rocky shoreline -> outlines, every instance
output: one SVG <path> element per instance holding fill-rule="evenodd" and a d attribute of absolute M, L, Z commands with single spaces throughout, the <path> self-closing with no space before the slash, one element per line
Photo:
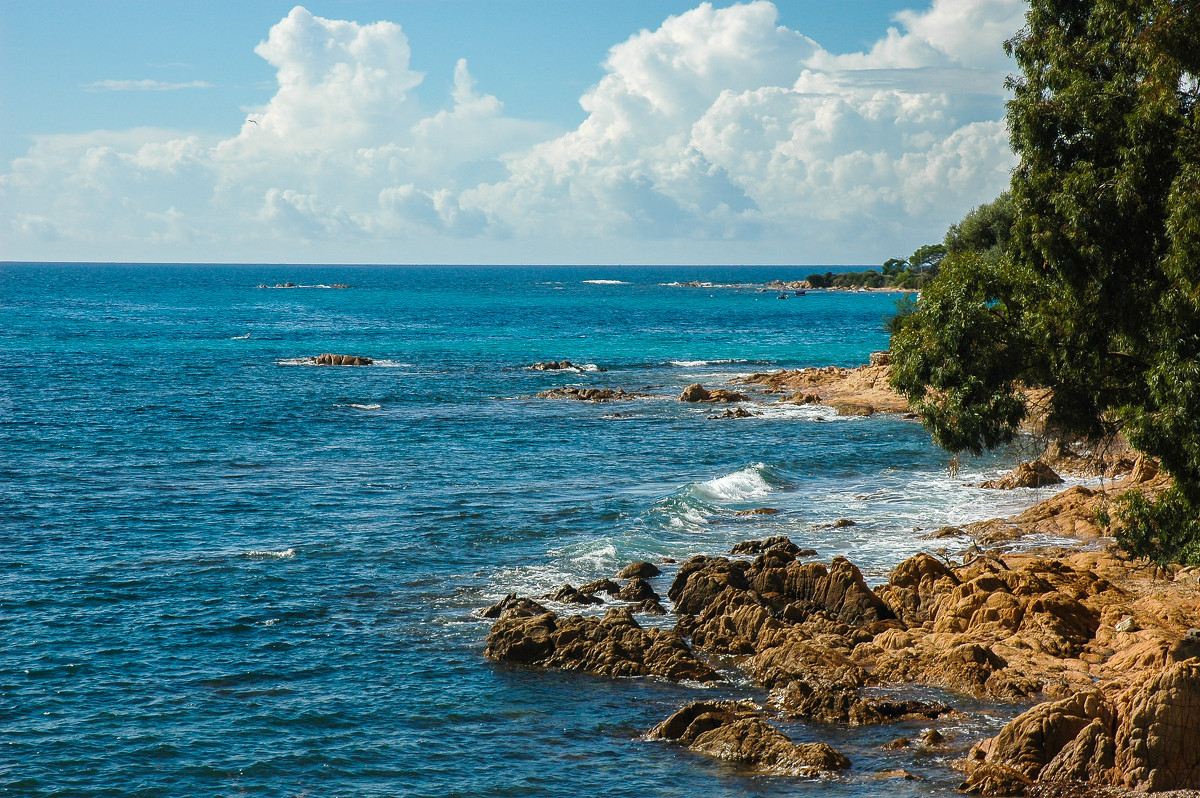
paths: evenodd
<path fill-rule="evenodd" d="M 698 685 L 750 682 L 762 700 L 698 699 L 645 732 L 646 739 L 668 741 L 763 774 L 830 778 L 853 766 L 848 757 L 823 743 L 793 743 L 779 727 L 781 721 L 870 727 L 914 718 L 928 724 L 919 745 L 947 746 L 938 724 L 963 711 L 940 701 L 880 696 L 880 688 L 935 688 L 964 702 L 1012 707 L 1015 717 L 994 737 L 952 741 L 963 792 L 985 795 L 1094 795 L 1200 789 L 1200 579 L 1200 569 L 1180 568 L 1159 571 L 1121 557 L 1098 521 L 1110 497 L 1130 488 L 1153 494 L 1167 484 L 1152 463 L 1140 458 L 1106 491 L 1078 486 L 1052 496 L 1017 516 L 939 531 L 935 537 L 959 549 L 915 555 L 896 566 L 885 583 L 869 588 L 856 565 L 841 556 L 822 564 L 783 536 L 743 543 L 727 554 L 701 556 L 673 565 L 665 602 L 653 586 L 659 567 L 636 562 L 612 579 L 563 589 L 543 600 L 603 607 L 604 615 L 559 615 L 532 598 L 510 596 L 482 614 L 494 619 L 484 655 L 514 665 L 587 672 L 604 677 L 652 677 Z M 782 394 L 785 401 L 859 404 L 877 412 L 908 412 L 886 385 L 886 363 L 852 370 L 818 369 L 752 375 L 742 382 Z M 1034 461 L 993 487 L 1053 482 L 1050 463 Z M 895 767 L 879 775 L 911 779 L 903 765 L 912 740 L 893 740 Z M 1030 548 L 1030 537 L 1049 534 L 1081 540 L 1079 546 Z M 674 624 L 640 624 L 636 616 L 665 614 Z"/>

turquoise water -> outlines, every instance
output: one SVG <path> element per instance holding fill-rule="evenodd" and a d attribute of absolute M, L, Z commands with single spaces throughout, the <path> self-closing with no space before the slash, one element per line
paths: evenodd
<path fill-rule="evenodd" d="M 696 697 L 757 694 L 746 685 L 705 690 L 659 682 L 528 671 L 491 663 L 481 656 L 488 623 L 474 614 L 508 592 L 536 595 L 610 575 L 629 561 L 723 552 L 739 540 L 783 533 L 829 557 L 848 554 L 874 582 L 906 555 L 927 547 L 919 530 L 995 514 L 993 498 L 963 484 L 1004 464 L 978 461 L 954 478 L 920 426 L 896 417 L 837 418 L 824 408 L 755 405 L 759 418 L 711 422 L 712 408 L 684 405 L 675 398 L 692 381 L 711 386 L 757 370 L 861 363 L 888 343 L 881 319 L 895 304 L 890 295 L 814 292 L 785 301 L 737 284 L 804 277 L 812 268 L 381 268 L 377 267 L 32 265 L 0 264 L 0 488 L 0 790 L 12 795 L 147 796 L 903 795 L 950 794 L 958 780 L 946 757 L 880 753 L 878 745 L 914 729 L 842 730 L 791 724 L 795 740 L 833 739 L 856 764 L 845 778 L 829 782 L 759 777 L 640 737 L 650 727 Z M 566 384 L 644 391 L 648 398 L 604 406 L 531 398 L 537 391 Z M 325 351 L 370 356 L 369 368 L 320 368 L 304 360 Z M 596 370 L 536 373 L 530 363 L 565 358 Z M 978 734 L 1005 714 L 986 712 L 949 733 Z M 905 766 L 925 782 L 879 781 L 874 771 Z M 775 517 L 735 517 L 734 511 L 761 506 L 781 509 Z M 824 525 L 844 516 L 859 525 L 834 531 Z M 670 284 L 711 280 L 712 289 Z M 260 288 L 288 281 L 312 288 Z M 654 585 L 665 596 L 670 572 Z"/>

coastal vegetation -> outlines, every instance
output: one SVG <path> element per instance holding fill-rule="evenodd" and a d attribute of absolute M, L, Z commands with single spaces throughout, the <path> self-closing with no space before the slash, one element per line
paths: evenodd
<path fill-rule="evenodd" d="M 1155 500 L 1130 494 L 1117 506 L 1118 538 L 1130 553 L 1158 562 L 1200 563 L 1200 223 L 1200 35 L 1200 15 L 1194 5 L 1162 0 L 1098 0 L 1068 3 L 1034 2 L 1024 30 L 1005 45 L 1019 66 L 1007 115 L 1012 145 L 1020 159 L 1008 193 L 968 214 L 946 235 L 945 254 L 916 307 L 892 321 L 892 384 L 914 404 L 938 443 L 949 450 L 977 452 L 1012 440 L 1032 412 L 1029 388 L 1044 388 L 1045 406 L 1036 408 L 1051 434 L 1096 445 L 1122 437 L 1159 462 L 1174 484 Z"/>

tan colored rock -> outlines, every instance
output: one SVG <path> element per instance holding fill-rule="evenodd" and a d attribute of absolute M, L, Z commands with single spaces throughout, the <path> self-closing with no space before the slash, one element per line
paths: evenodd
<path fill-rule="evenodd" d="M 695 383 L 684 389 L 679 398 L 681 402 L 696 403 L 727 403 L 745 401 L 749 399 L 748 395 L 723 389 L 705 389 L 700 383 Z"/>
<path fill-rule="evenodd" d="M 1064 480 L 1045 462 L 1039 459 L 1030 463 L 1022 462 L 1011 472 L 1000 479 L 983 482 L 981 487 L 990 489 L 1009 490 L 1020 488 L 1037 488 L 1049 485 L 1061 484 Z"/>
<path fill-rule="evenodd" d="M 694 751 L 738 764 L 752 771 L 776 775 L 802 776 L 810 778 L 833 775 L 850 767 L 850 760 L 824 743 L 795 744 L 781 731 L 764 720 L 759 712 L 747 704 L 724 701 L 720 702 L 701 702 L 686 706 L 648 733 L 648 739 L 674 740 Z"/>
<path fill-rule="evenodd" d="M 1144 792 L 1200 789 L 1200 661 L 1193 659 L 1175 664 L 1134 684 L 1120 701 L 1120 721 L 1116 736 L 1116 768 L 1121 786 Z"/>
<path fill-rule="evenodd" d="M 743 379 L 744 383 L 761 385 L 770 393 L 780 393 L 790 397 L 788 401 L 805 404 L 817 401 L 833 406 L 836 401 L 847 407 L 854 405 L 880 413 L 906 413 L 910 411 L 907 401 L 888 385 L 890 365 L 871 365 L 848 370 L 834 367 L 805 369 L 754 374 Z"/>

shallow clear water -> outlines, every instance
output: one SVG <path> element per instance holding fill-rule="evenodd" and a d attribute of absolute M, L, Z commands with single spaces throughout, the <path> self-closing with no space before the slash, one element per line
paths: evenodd
<path fill-rule="evenodd" d="M 856 763 L 846 778 L 830 782 L 760 777 L 639 737 L 697 695 L 756 694 L 746 686 L 703 690 L 646 680 L 611 680 L 506 667 L 481 657 L 488 624 L 473 613 L 511 591 L 532 595 L 610 575 L 629 561 L 721 553 L 737 541 L 783 533 L 829 557 L 846 553 L 877 583 L 898 560 L 928 546 L 920 532 L 1030 504 L 1030 491 L 998 497 L 964 485 L 1006 465 L 1000 460 L 971 462 L 954 478 L 920 426 L 896 417 L 839 418 L 820 408 L 758 407 L 760 418 L 711 422 L 712 409 L 677 402 L 682 387 L 780 367 L 856 365 L 888 343 L 881 319 L 895 304 L 890 295 L 813 292 L 784 301 L 747 287 L 688 288 L 669 283 L 700 279 L 726 284 L 801 278 L 814 269 L 614 268 L 417 268 L 261 266 L 42 266 L 0 264 L 0 600 L 0 790 L 29 795 L 906 795 L 950 793 L 957 779 L 942 757 L 880 754 L 878 745 L 913 729 L 843 730 L 792 724 L 794 739 L 833 739 Z M 565 384 L 643 390 L 649 398 L 599 405 L 531 398 L 540 390 Z M 303 361 L 323 351 L 367 355 L 377 362 L 366 368 L 324 368 Z M 994 727 L 1006 714 L 993 711 L 942 726 L 964 738 Z M 574 373 L 529 371 L 532 362 L 563 358 L 597 368 Z M 879 781 L 873 772 L 905 766 L 926 781 Z M 779 508 L 775 516 L 735 517 L 734 511 L 763 506 Z M 352 288 L 259 288 L 288 281 L 310 287 L 345 282 Z M 826 526 L 844 516 L 858 522 L 845 530 Z M 654 584 L 665 595 L 670 572 Z"/>

